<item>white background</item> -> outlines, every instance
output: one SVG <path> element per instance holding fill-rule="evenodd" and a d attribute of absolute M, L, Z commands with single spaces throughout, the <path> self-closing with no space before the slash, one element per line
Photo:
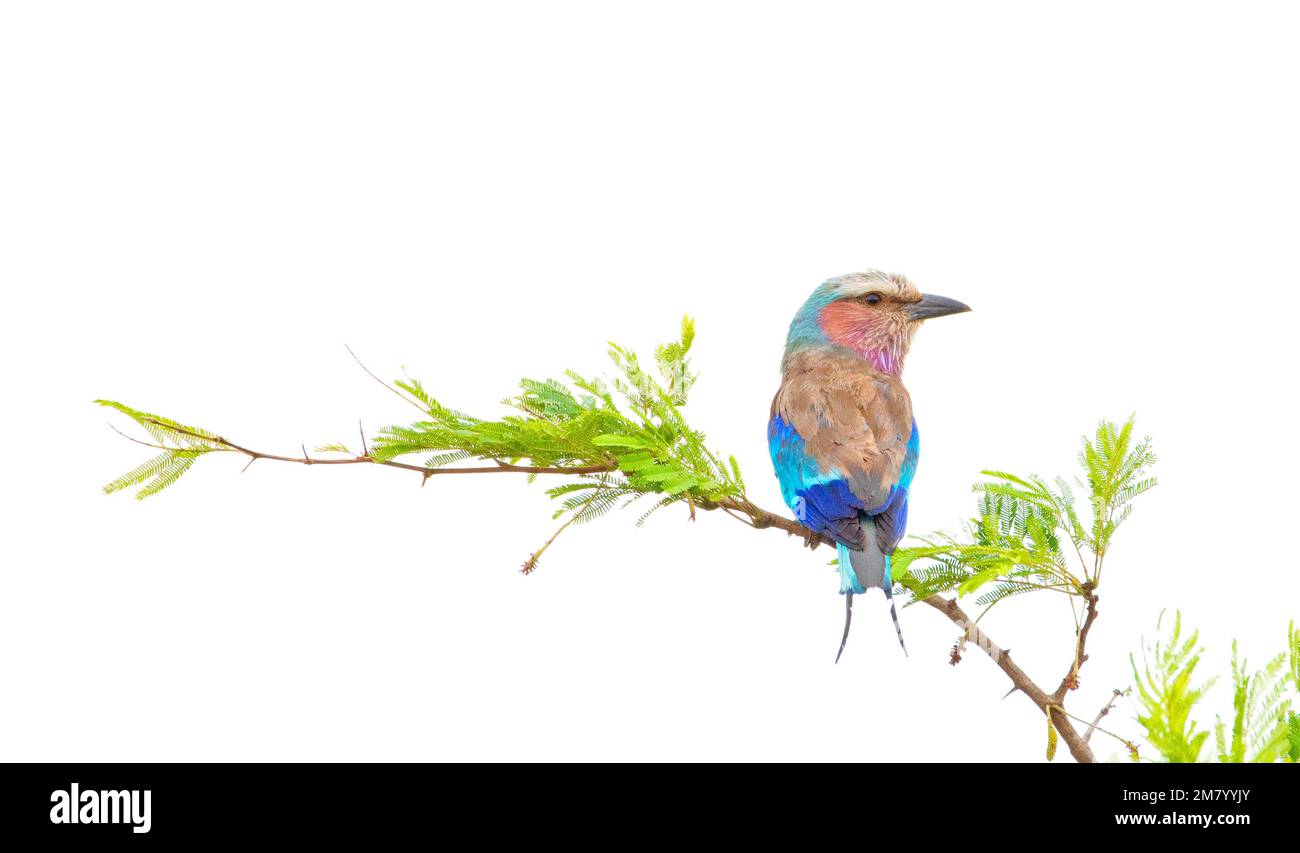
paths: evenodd
<path fill-rule="evenodd" d="M 1295 7 L 1278 3 L 525 4 L 156 3 L 6 4 L 0 18 L 0 260 L 5 469 L 0 617 L 0 757 L 6 760 L 382 759 L 1043 760 L 1044 720 L 982 655 L 948 666 L 955 628 L 924 607 L 901 614 L 912 657 L 901 655 L 879 595 L 862 600 L 845 660 L 833 667 L 843 608 L 828 555 L 718 517 L 665 512 L 639 531 L 625 515 L 565 534 L 530 578 L 516 569 L 554 528 L 541 486 L 499 476 L 430 482 L 394 471 L 203 460 L 177 487 L 143 503 L 98 489 L 149 453 L 111 432 L 101 395 L 209 427 L 241 443 L 287 453 L 413 416 L 351 363 L 345 342 L 385 377 L 406 368 L 452 405 L 490 416 L 520 376 L 601 371 L 608 338 L 648 351 L 689 311 L 699 322 L 693 420 L 745 467 L 755 501 L 780 508 L 764 441 L 788 319 L 822 278 L 871 266 L 906 272 L 926 290 L 966 300 L 976 312 L 931 323 L 918 337 L 906 375 L 925 440 L 910 529 L 951 528 L 974 509 L 969 487 L 982 467 L 1072 474 L 1078 439 L 1101 417 L 1136 413 L 1159 449 L 1161 482 L 1118 536 L 1075 712 L 1088 717 L 1131 679 L 1127 657 L 1164 608 L 1182 608 L 1210 648 L 1205 674 L 1222 669 L 1233 637 L 1256 662 L 1280 650 L 1287 620 L 1300 614 L 1293 528 L 1298 197 Z M 1061 600 L 1010 602 L 986 627 L 1039 680 L 1055 685 L 1069 659 L 1070 617 Z M 1135 735 L 1128 704 L 1108 721 Z M 1206 710 L 1231 710 L 1222 685 Z"/>

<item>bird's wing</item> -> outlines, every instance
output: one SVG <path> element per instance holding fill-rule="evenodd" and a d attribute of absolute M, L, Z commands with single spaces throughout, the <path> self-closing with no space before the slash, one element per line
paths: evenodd
<path fill-rule="evenodd" d="M 873 516 L 877 546 L 882 553 L 891 555 L 905 534 L 907 522 L 909 492 L 919 459 L 919 432 L 913 418 L 911 429 L 898 479 L 892 490 L 892 495 L 887 505 L 879 512 Z"/>
<path fill-rule="evenodd" d="M 805 525 L 851 547 L 862 547 L 861 516 L 888 512 L 900 490 L 913 425 L 910 398 L 898 379 L 828 359 L 791 366 L 773 403 L 769 428 L 769 446 L 786 501 Z"/>

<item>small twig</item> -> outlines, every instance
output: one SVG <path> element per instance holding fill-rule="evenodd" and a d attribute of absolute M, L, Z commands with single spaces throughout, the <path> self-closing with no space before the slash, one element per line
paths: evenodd
<path fill-rule="evenodd" d="M 1096 725 L 1096 720 L 1090 726 L 1090 730 L 1094 729 L 1115 739 L 1124 745 L 1132 754 L 1136 755 L 1138 751 L 1138 747 L 1131 741 L 1115 733 Z M 1059 705 L 1051 705 L 1051 709 L 1069 718 L 1081 723 L 1086 723 L 1087 721 L 1065 711 L 1064 707 Z"/>
<path fill-rule="evenodd" d="M 521 574 L 528 575 L 535 571 L 541 556 L 567 528 L 577 521 L 582 511 L 586 509 L 599 494 L 598 491 L 572 511 L 570 517 L 561 525 L 544 545 L 535 552 L 526 560 L 521 569 Z"/>
<path fill-rule="evenodd" d="M 170 451 L 174 449 L 166 446 L 144 441 L 131 436 L 127 434 L 109 422 L 110 428 L 124 438 L 137 444 L 159 450 Z"/>
<path fill-rule="evenodd" d="M 1117 700 L 1122 696 L 1126 695 L 1127 691 L 1123 691 L 1114 688 L 1112 696 L 1108 703 L 1101 709 L 1087 729 L 1083 738 L 1085 742 L 1089 742 L 1094 731 L 1098 729 L 1098 725 L 1103 718 L 1112 710 Z"/>
<path fill-rule="evenodd" d="M 717 507 L 729 516 L 751 527 L 754 527 L 752 520 L 745 516 L 737 514 L 734 510 L 729 509 L 725 507 Z M 705 509 L 712 509 L 713 507 L 704 506 Z"/>
<path fill-rule="evenodd" d="M 345 348 L 361 368 L 365 372 L 380 385 L 396 395 L 404 401 L 413 406 L 426 415 L 430 414 L 425 408 L 395 387 L 384 381 L 368 368 L 351 349 L 348 345 L 344 344 Z"/>

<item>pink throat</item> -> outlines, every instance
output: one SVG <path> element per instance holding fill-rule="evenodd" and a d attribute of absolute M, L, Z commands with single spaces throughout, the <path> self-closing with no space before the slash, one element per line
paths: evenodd
<path fill-rule="evenodd" d="M 860 306 L 844 302 L 836 302 L 822 310 L 818 323 L 827 339 L 832 343 L 852 350 L 868 362 L 879 372 L 895 376 L 901 375 L 908 343 L 906 331 L 895 329 L 891 322 Z"/>
<path fill-rule="evenodd" d="M 882 347 L 871 347 L 856 350 L 860 355 L 874 366 L 880 372 L 896 376 L 901 375 L 903 367 L 903 355 L 899 350 L 888 346 Z"/>

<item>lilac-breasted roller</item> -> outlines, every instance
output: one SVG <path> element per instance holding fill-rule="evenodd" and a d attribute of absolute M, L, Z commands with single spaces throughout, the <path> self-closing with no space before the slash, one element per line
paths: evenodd
<path fill-rule="evenodd" d="M 969 307 L 953 299 L 921 293 L 905 276 L 871 270 L 832 278 L 816 289 L 791 323 L 782 366 L 782 382 L 772 404 L 768 432 L 770 452 L 785 502 L 804 526 L 837 544 L 841 594 L 846 596 L 845 629 L 838 653 L 842 654 L 851 623 L 852 596 L 874 586 L 882 589 L 889 602 L 900 645 L 906 650 L 892 598 L 890 558 L 905 532 L 909 495 L 919 456 L 919 436 L 909 395 L 900 378 L 905 358 L 917 328 L 927 319 L 968 311 Z"/>

